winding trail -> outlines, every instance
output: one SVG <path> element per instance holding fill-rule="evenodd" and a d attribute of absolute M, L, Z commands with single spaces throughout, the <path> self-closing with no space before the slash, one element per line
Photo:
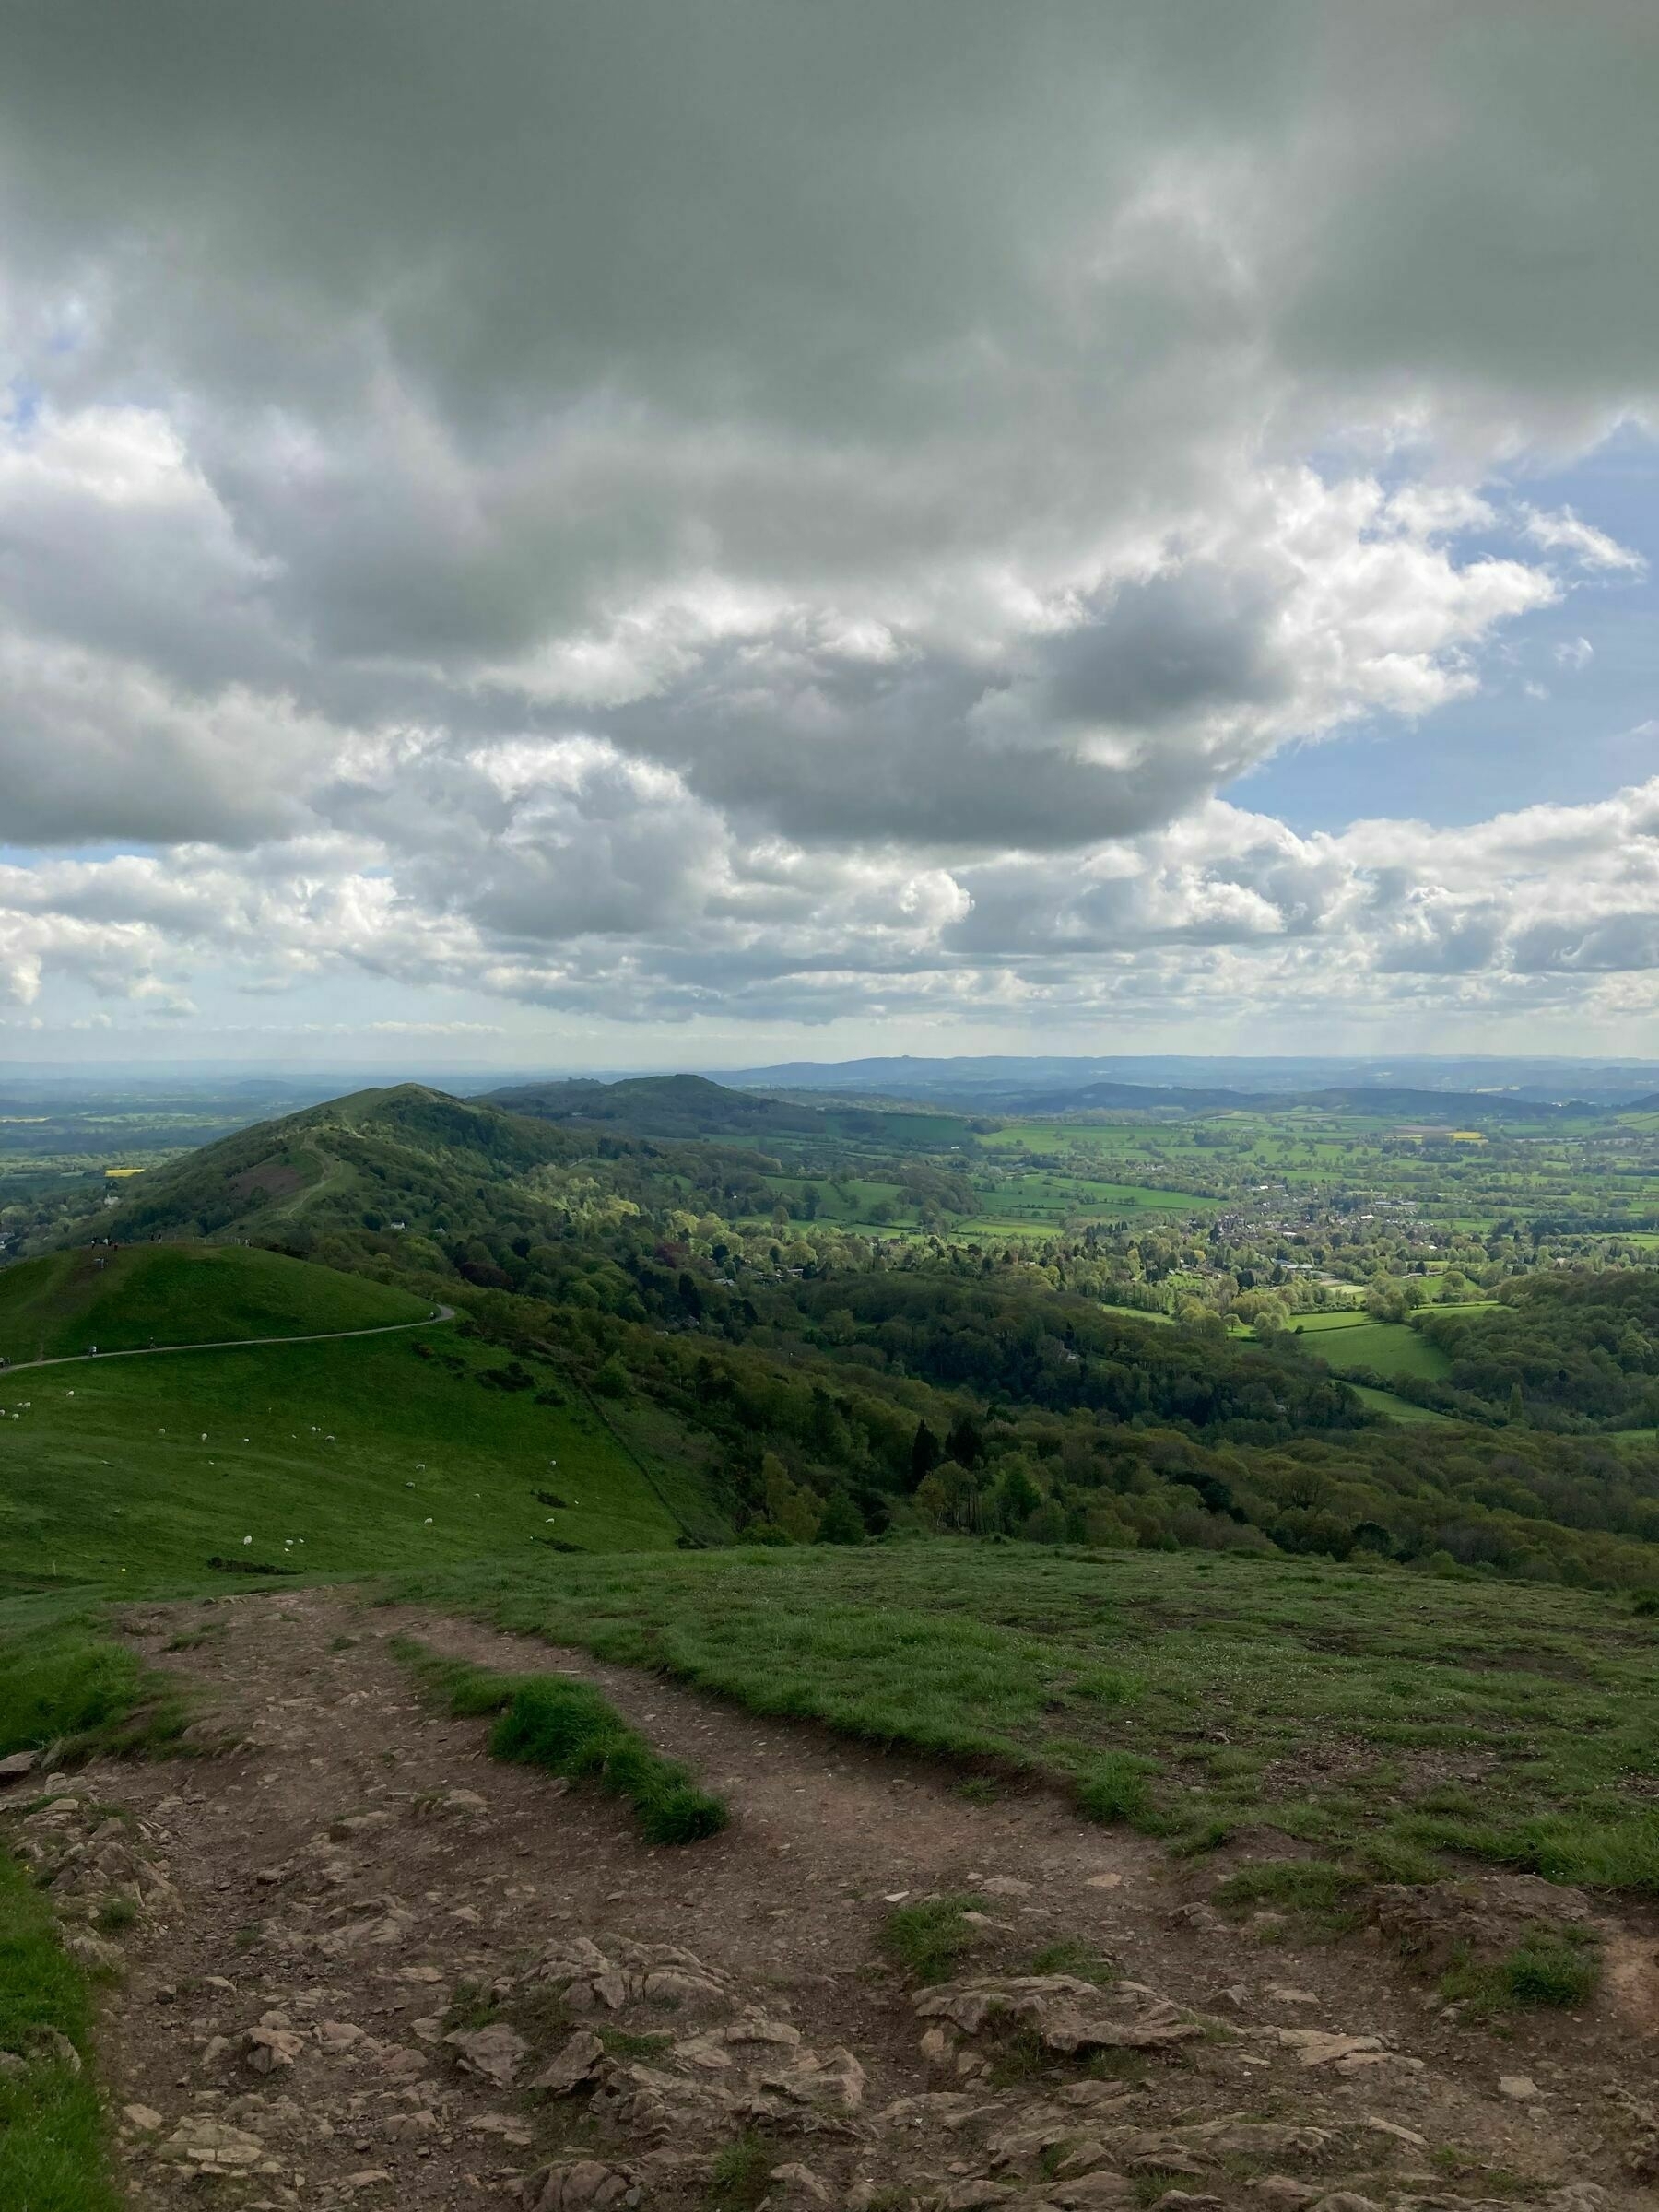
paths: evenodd
<path fill-rule="evenodd" d="M 125 1358 L 163 1356 L 224 1348 L 243 1349 L 263 1347 L 342 1340 L 440 1325 L 454 1319 L 454 1308 L 441 1304 L 430 1316 L 417 1321 L 344 1331 L 207 1341 L 202 1343 L 124 1348 L 75 1355 L 63 1355 L 0 1364 L 0 1374 L 6 1375 L 51 1365 L 103 1361 Z"/>

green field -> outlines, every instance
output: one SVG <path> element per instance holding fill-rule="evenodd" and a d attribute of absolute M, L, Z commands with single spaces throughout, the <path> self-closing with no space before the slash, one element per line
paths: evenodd
<path fill-rule="evenodd" d="M 1451 1371 L 1447 1356 L 1411 1327 L 1394 1323 L 1367 1321 L 1326 1331 L 1310 1348 L 1324 1359 L 1335 1372 L 1366 1368 L 1387 1376 L 1407 1375 L 1440 1381 Z M 1306 1324 L 1316 1317 L 1300 1317 Z"/>
<path fill-rule="evenodd" d="M 1402 1867 L 1441 1851 L 1467 1853 L 1558 1877 L 1659 1892 L 1659 1627 L 1594 1596 L 1535 1588 L 1519 1616 L 1512 1589 L 1470 1581 L 1233 1556 L 1057 1553 L 936 1540 L 847 1552 L 824 1547 L 480 1567 L 406 1579 L 400 1594 L 472 1609 L 505 1627 L 585 1647 L 609 1660 L 663 1669 L 770 1714 L 816 1720 L 856 1736 L 1054 1778 L 1097 1818 L 1115 1815 L 1191 1847 L 1253 1828 Z"/>
<path fill-rule="evenodd" d="M 0 1270 L 0 1355 L 11 1362 L 83 1355 L 95 1345 L 100 1352 L 276 1335 L 302 1335 L 398 1324 L 429 1318 L 431 1304 L 403 1290 L 312 1265 L 270 1252 L 239 1247 L 139 1246 L 108 1250 L 82 1245 Z"/>
<path fill-rule="evenodd" d="M 15 1590 L 96 1583 L 128 1591 L 218 1582 L 207 1566 L 214 1556 L 319 1574 L 359 1573 L 439 1559 L 529 1555 L 548 1539 L 609 1550 L 671 1545 L 681 1531 L 632 1460 L 582 1401 L 538 1406 L 534 1389 L 503 1391 L 477 1380 L 506 1366 L 504 1355 L 463 1341 L 441 1325 L 406 1335 L 93 1362 L 0 1379 L 0 1582 Z M 567 1502 L 553 1508 L 536 1500 L 538 1488 Z"/>
<path fill-rule="evenodd" d="M 1366 1406 L 1395 1421 L 1409 1425 L 1434 1425 L 1455 1426 L 1451 1417 L 1428 1406 L 1420 1406 L 1388 1391 L 1352 1382 L 1349 1386 Z"/>

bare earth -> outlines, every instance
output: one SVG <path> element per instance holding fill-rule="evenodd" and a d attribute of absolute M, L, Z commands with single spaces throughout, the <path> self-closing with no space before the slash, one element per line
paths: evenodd
<path fill-rule="evenodd" d="M 38 1861 L 81 1953 L 116 1966 L 100 2045 L 133 2205 L 406 2207 L 748 2205 L 1082 2210 L 1090 2206 L 1397 2208 L 1534 2201 L 1559 2212 L 1651 2204 L 1659 2164 L 1659 1954 L 1653 1924 L 1520 1877 L 1487 1877 L 1453 1891 L 1385 1893 L 1379 1924 L 1333 1942 L 1299 1940 L 1276 1915 L 1228 1924 L 1203 1902 L 1224 1863 L 1175 1863 L 1142 1838 L 1089 1825 L 1041 1792 L 969 1803 L 944 1771 L 759 1719 L 648 1677 L 472 1627 L 360 1606 L 350 1593 L 302 1591 L 133 1613 L 126 1630 L 148 1655 L 193 1681 L 234 1751 L 150 1765 L 110 1765 L 14 1790 L 6 1839 Z M 561 1670 L 598 1683 L 644 1735 L 730 1798 L 731 1830 L 688 1848 L 647 1848 L 616 1800 L 488 1759 L 485 1723 L 432 1718 L 383 1644 L 400 1630 L 480 1662 Z M 1609 1962 L 1602 1992 L 1582 2015 L 1529 2015 L 1495 2030 L 1446 2013 L 1427 1967 L 1446 1940 L 1500 1941 L 1543 1911 L 1598 1926 Z M 877 1943 L 892 1902 L 973 1891 L 985 1902 L 976 1951 L 940 1990 L 911 1988 Z M 1079 1941 L 1118 1969 L 1108 1987 L 1030 1961 L 1049 1945 Z M 711 2196 L 716 2154 L 750 2136 L 759 2177 L 747 2194 Z M 139 1906 L 130 1926 L 96 1936 L 89 1915 L 113 1893 Z"/>

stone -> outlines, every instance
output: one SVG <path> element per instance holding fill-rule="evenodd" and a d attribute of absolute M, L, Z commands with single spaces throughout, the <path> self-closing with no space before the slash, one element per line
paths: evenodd
<path fill-rule="evenodd" d="M 827 2104 L 845 2113 L 856 2112 L 862 2104 L 865 2081 L 865 2071 L 853 2052 L 840 2046 L 821 2058 L 809 2052 L 801 2052 L 789 2065 L 762 2076 L 762 2087 L 776 2089 L 802 2103 Z"/>
<path fill-rule="evenodd" d="M 1508 2099 L 1518 2101 L 1525 2101 L 1538 2097 L 1540 2092 L 1536 2084 L 1531 2077 L 1521 2075 L 1507 2075 L 1500 2077 L 1498 2084 L 1500 2094 Z"/>
<path fill-rule="evenodd" d="M 0 1759 L 0 1784 L 24 1777 L 32 1771 L 38 1763 L 40 1753 L 32 1750 L 23 1750 Z"/>
<path fill-rule="evenodd" d="M 1102 2168 L 1077 2179 L 1045 2185 L 1043 2192 L 1045 2200 L 1064 2207 L 1065 2212 L 1089 2212 L 1089 2208 L 1130 2202 L 1135 2196 L 1135 2187 L 1123 2174 Z"/>
<path fill-rule="evenodd" d="M 618 2203 L 628 2195 L 633 2183 L 628 2171 L 598 2160 L 585 2159 L 537 2170 L 520 2186 L 519 2202 L 524 2212 L 568 2212 L 571 2207 L 605 2207 Z"/>
<path fill-rule="evenodd" d="M 1285 2208 L 1285 2212 L 1300 2212 L 1300 2208 L 1313 2204 L 1322 2194 L 1320 2188 L 1296 2181 L 1293 2177 L 1275 2173 L 1258 2179 L 1252 2185 L 1257 2193 L 1274 2206 Z"/>
<path fill-rule="evenodd" d="M 304 2047 L 304 2037 L 287 2027 L 267 2026 L 263 2023 L 247 2030 L 243 2039 L 248 2066 L 257 2073 L 266 2074 L 293 2065 Z"/>
<path fill-rule="evenodd" d="M 1369 2128 L 1394 2138 L 1415 2151 L 1423 2152 L 1428 2149 L 1428 2140 L 1422 2134 L 1397 2123 L 1376 2115 L 1367 2114 L 1363 2123 Z"/>
<path fill-rule="evenodd" d="M 385 2183 L 390 2183 L 393 2177 L 389 2171 L 382 2169 L 365 2169 L 347 2175 L 339 2185 L 353 2193 Z"/>
<path fill-rule="evenodd" d="M 260 2169 L 265 2161 L 265 2147 L 257 2137 L 208 2115 L 191 2115 L 181 2121 L 163 2147 L 165 2155 L 208 2172 L 245 2172 Z"/>
<path fill-rule="evenodd" d="M 921 2018 L 946 2020 L 971 2037 L 992 2020 L 1025 2021 L 1033 2027 L 1045 2049 L 1070 2056 L 1103 2049 L 1162 2050 L 1203 2035 L 1201 2023 L 1182 2018 L 1175 2007 L 1138 1984 L 1124 1983 L 1107 1992 L 1074 1976 L 1063 1975 L 982 1976 L 924 1992 L 912 2003 Z M 1125 2006 L 1140 2017 L 1122 2018 Z"/>
<path fill-rule="evenodd" d="M 1014 2187 L 985 2177 L 959 2183 L 947 2192 L 943 2199 L 944 2212 L 983 2212 L 983 2208 L 1004 2204 L 1016 2195 Z"/>
<path fill-rule="evenodd" d="M 792 2161 L 772 2169 L 768 2178 L 774 2185 L 766 2201 L 781 2207 L 810 2207 L 827 2205 L 830 2200 L 830 2192 L 824 2183 L 810 2168 L 797 2161 Z"/>
<path fill-rule="evenodd" d="M 38 2026 L 30 2031 L 28 2040 L 29 2056 L 35 2064 L 62 2065 L 75 2076 L 82 2071 L 81 2054 L 63 2031 L 52 2026 Z"/>
<path fill-rule="evenodd" d="M 1109 1872 L 1087 1877 L 1086 1886 L 1093 1888 L 1104 1890 L 1115 1888 L 1122 1885 L 1124 1878 L 1120 1873 Z"/>
<path fill-rule="evenodd" d="M 362 2042 L 366 2033 L 358 2024 L 329 2019 L 319 2023 L 317 2030 L 318 2041 L 324 2050 L 335 2054 L 343 2053 Z"/>
<path fill-rule="evenodd" d="M 117 1947 L 83 1930 L 76 1930 L 64 1935 L 63 1947 L 66 1953 L 83 1966 L 94 1971 L 111 1971 L 120 1966 L 122 1955 Z"/>
<path fill-rule="evenodd" d="M 505 2087 L 510 2085 L 529 2047 L 524 2038 L 503 2023 L 494 2023 L 477 2030 L 457 2030 L 447 2034 L 442 2041 L 456 2050 L 464 2068 Z"/>
<path fill-rule="evenodd" d="M 1379 2053 L 1383 2050 L 1380 2039 L 1310 2029 L 1282 2029 L 1276 2031 L 1277 2042 L 1297 2053 L 1300 2064 L 1306 2068 L 1330 2065 L 1356 2054 Z"/>
<path fill-rule="evenodd" d="M 586 2030 L 578 2030 L 571 2036 L 542 2072 L 532 2079 L 528 2086 L 558 2096 L 568 2095 L 591 2079 L 605 2056 L 605 2046 L 597 2035 Z"/>
<path fill-rule="evenodd" d="M 470 2132 L 495 2136 L 512 2147 L 528 2148 L 534 2140 L 532 2131 L 523 2121 L 512 2115 L 497 2112 L 488 2112 L 467 2119 L 465 2128 Z"/>
<path fill-rule="evenodd" d="M 122 2116 L 128 2124 L 142 2133 L 158 2133 L 164 2125 L 162 2115 L 140 2102 L 124 2106 Z"/>
<path fill-rule="evenodd" d="M 983 1880 L 978 1886 L 985 1894 L 995 1897 L 1018 1898 L 1031 1895 L 1033 1885 L 1030 1882 L 1015 1877 L 996 1876 Z"/>
<path fill-rule="evenodd" d="M 1374 2201 L 1356 2192 L 1338 2190 L 1325 2194 L 1317 2199 L 1316 2212 L 1381 2212 Z"/>

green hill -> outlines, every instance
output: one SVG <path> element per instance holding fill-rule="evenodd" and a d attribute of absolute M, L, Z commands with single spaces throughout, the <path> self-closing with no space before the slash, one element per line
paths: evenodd
<path fill-rule="evenodd" d="M 213 1570 L 211 1560 L 316 1575 L 467 1560 L 547 1558 L 550 1546 L 625 1550 L 674 1546 L 683 1526 L 658 1489 L 593 1410 L 543 1363 L 515 1361 L 442 1324 L 394 1335 L 98 1361 L 0 1378 L 0 1589 L 249 1587 L 253 1576 Z M 699 1500 L 668 1493 L 695 1517 Z"/>
<path fill-rule="evenodd" d="M 176 1235 L 223 1239 L 248 1236 L 265 1243 L 305 1242 L 334 1225 L 380 1229 L 466 1218 L 480 1185 L 512 1181 L 568 1159 L 578 1147 L 554 1128 L 486 1105 L 469 1104 L 418 1085 L 358 1093 L 249 1128 L 146 1174 L 121 1206 L 101 1217 L 100 1227 L 118 1241 Z"/>
<path fill-rule="evenodd" d="M 701 1077 L 681 1074 L 604 1082 L 578 1079 L 515 1086 L 488 1093 L 478 1102 L 545 1121 L 590 1129 L 605 1126 L 654 1137 L 757 1137 L 824 1132 L 828 1124 L 822 1110 L 726 1088 Z"/>
<path fill-rule="evenodd" d="M 275 1336 L 300 1336 L 411 1323 L 431 1315 L 432 1303 L 404 1291 L 265 1251 L 239 1247 L 187 1248 L 149 1246 L 107 1249 L 83 1246 L 26 1261 L 0 1273 L 0 1352 L 9 1362 L 83 1354 L 95 1345 L 100 1352 Z"/>

